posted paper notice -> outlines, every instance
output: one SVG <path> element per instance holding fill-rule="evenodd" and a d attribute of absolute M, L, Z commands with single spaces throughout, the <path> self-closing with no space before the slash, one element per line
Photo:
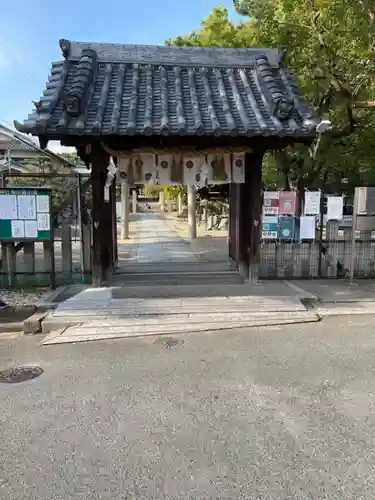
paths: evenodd
<path fill-rule="evenodd" d="M 316 217 L 313 215 L 306 215 L 300 217 L 300 232 L 299 236 L 300 240 L 315 240 L 316 232 Z"/>
<path fill-rule="evenodd" d="M 38 213 L 49 213 L 50 209 L 50 199 L 48 195 L 37 195 L 36 200 L 36 209 Z"/>
<path fill-rule="evenodd" d="M 37 238 L 38 233 L 37 226 L 37 221 L 35 220 L 26 220 L 24 221 L 25 227 L 25 237 L 28 238 Z"/>
<path fill-rule="evenodd" d="M 5 195 L 0 195 L 0 220 L 7 220 L 18 219 L 17 199 L 15 195 L 3 194 Z"/>
<path fill-rule="evenodd" d="M 307 215 L 319 215 L 320 213 L 321 197 L 321 192 L 319 191 L 308 191 L 305 193 L 305 197 L 304 214 Z"/>
<path fill-rule="evenodd" d="M 343 219 L 343 199 L 340 195 L 340 197 L 334 196 L 329 196 L 327 199 L 327 220 L 335 220 L 339 221 Z"/>
<path fill-rule="evenodd" d="M 24 221 L 16 220 L 12 220 L 11 223 L 11 237 L 15 239 L 20 238 L 18 239 L 23 239 L 25 236 Z"/>
<path fill-rule="evenodd" d="M 29 219 L 36 219 L 36 195 L 17 195 L 18 207 L 18 218 L 26 220 Z"/>
<path fill-rule="evenodd" d="M 37 216 L 37 227 L 38 231 L 49 231 L 50 229 L 50 215 L 46 213 L 39 213 Z"/>

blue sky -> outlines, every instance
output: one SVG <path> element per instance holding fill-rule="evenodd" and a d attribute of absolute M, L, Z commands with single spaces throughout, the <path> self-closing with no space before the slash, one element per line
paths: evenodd
<path fill-rule="evenodd" d="M 152 44 L 163 44 L 166 39 L 197 29 L 200 23 L 216 5 L 223 5 L 229 8 L 234 19 L 238 18 L 232 8 L 232 0 L 109 0 L 66 0 L 62 2 L 43 0 L 9 0 L 1 9 L 0 52 L 0 121 L 6 125 L 12 123 L 14 119 L 21 121 L 26 118 L 32 107 L 31 100 L 38 100 L 44 90 L 51 62 L 62 58 L 57 40 L 63 38 L 80 41 Z"/>

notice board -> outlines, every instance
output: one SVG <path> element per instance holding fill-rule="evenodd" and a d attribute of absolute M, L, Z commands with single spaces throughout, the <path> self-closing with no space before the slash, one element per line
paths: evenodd
<path fill-rule="evenodd" d="M 41 241 L 52 240 L 51 209 L 51 190 L 47 188 L 11 187 L 11 188 L 0 188 L 0 241 L 7 242 L 32 241 Z"/>

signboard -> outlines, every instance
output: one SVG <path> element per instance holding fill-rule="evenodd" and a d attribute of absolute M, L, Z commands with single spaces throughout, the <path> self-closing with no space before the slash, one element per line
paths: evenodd
<path fill-rule="evenodd" d="M 360 187 L 356 189 L 357 207 L 356 211 L 357 215 L 375 215 L 375 187 Z"/>
<path fill-rule="evenodd" d="M 329 196 L 327 199 L 327 220 L 332 220 L 341 221 L 343 218 L 343 200 L 342 196 Z"/>
<path fill-rule="evenodd" d="M 295 215 L 296 211 L 296 203 L 297 195 L 296 191 L 281 191 L 279 195 L 279 214 L 282 215 Z"/>
<path fill-rule="evenodd" d="M 278 216 L 275 216 L 263 215 L 262 218 L 261 235 L 262 239 L 266 240 L 267 239 L 277 239 L 278 231 Z"/>
<path fill-rule="evenodd" d="M 281 216 L 279 217 L 278 230 L 278 239 L 285 241 L 293 241 L 295 238 L 296 222 L 295 217 L 285 216 Z"/>
<path fill-rule="evenodd" d="M 264 191 L 263 196 L 263 214 L 266 215 L 278 215 L 279 213 L 279 192 Z"/>
<path fill-rule="evenodd" d="M 304 214 L 307 215 L 319 215 L 321 210 L 321 192 L 319 191 L 306 191 L 305 193 Z"/>
<path fill-rule="evenodd" d="M 51 190 L 44 188 L 12 187 L 0 189 L 0 241 L 8 242 L 21 241 L 44 241 L 52 239 L 51 216 Z"/>
<path fill-rule="evenodd" d="M 316 234 L 316 219 L 315 215 L 306 215 L 300 217 L 300 224 L 299 239 L 302 240 L 315 240 Z"/>

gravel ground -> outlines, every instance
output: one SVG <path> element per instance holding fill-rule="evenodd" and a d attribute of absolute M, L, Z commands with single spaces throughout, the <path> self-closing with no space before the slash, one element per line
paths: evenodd
<path fill-rule="evenodd" d="M 0 289 L 0 300 L 4 302 L 9 306 L 13 307 L 20 306 L 36 306 L 40 304 L 52 291 L 48 288 L 39 288 L 36 290 L 14 290 Z"/>

